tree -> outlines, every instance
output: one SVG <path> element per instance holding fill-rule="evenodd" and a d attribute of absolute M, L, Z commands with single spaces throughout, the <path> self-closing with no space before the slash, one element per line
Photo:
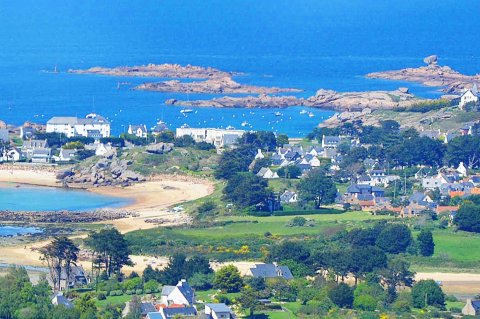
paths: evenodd
<path fill-rule="evenodd" d="M 61 274 L 64 270 L 66 274 L 66 278 L 70 277 L 71 265 L 77 261 L 79 249 L 71 240 L 64 236 L 63 237 L 55 237 L 51 243 L 40 249 L 41 257 L 47 264 L 50 271 L 50 276 L 55 290 L 61 290 Z M 68 278 L 66 281 L 67 290 L 68 288 Z"/>
<path fill-rule="evenodd" d="M 255 175 L 256 174 L 260 171 L 261 168 L 266 167 L 267 167 L 271 166 L 272 160 L 268 158 L 264 158 L 260 159 L 256 159 L 255 161 L 255 164 L 252 171 Z"/>
<path fill-rule="evenodd" d="M 85 146 L 82 142 L 78 141 L 72 141 L 74 142 L 69 142 L 64 145 L 63 148 L 64 149 L 84 149 L 85 147 Z"/>
<path fill-rule="evenodd" d="M 188 135 L 186 135 L 179 137 L 175 138 L 174 142 L 174 146 L 179 147 L 191 147 L 195 145 L 196 144 L 195 141 L 192 136 Z"/>
<path fill-rule="evenodd" d="M 365 247 L 361 247 L 353 249 L 351 255 L 351 259 L 352 259 L 350 271 L 354 274 L 355 278 L 355 285 L 359 277 L 364 277 L 366 274 L 385 267 L 387 266 L 387 257 L 384 252 L 380 249 L 376 247 L 370 246 Z"/>
<path fill-rule="evenodd" d="M 219 289 L 225 292 L 238 292 L 243 285 L 243 281 L 240 275 L 238 268 L 232 265 L 228 265 L 221 268 L 215 273 L 214 282 L 214 286 Z"/>
<path fill-rule="evenodd" d="M 178 253 L 171 256 L 169 260 L 167 267 L 161 271 L 159 271 L 157 277 L 160 282 L 171 285 L 175 285 L 179 280 L 192 277 L 195 273 L 205 274 L 209 274 L 213 272 L 210 266 L 208 259 L 202 256 L 195 256 L 189 259 L 187 259 L 185 255 L 180 253 Z M 152 271 L 148 270 L 150 275 Z"/>
<path fill-rule="evenodd" d="M 480 233 L 480 205 L 477 205 L 471 202 L 467 202 L 462 204 L 454 218 L 454 222 L 458 227 L 461 230 L 472 232 Z"/>
<path fill-rule="evenodd" d="M 344 283 L 341 283 L 336 286 L 335 286 L 328 291 L 328 295 L 334 304 L 341 308 L 351 308 L 353 303 L 354 298 L 353 295 L 353 291 L 348 285 Z"/>
<path fill-rule="evenodd" d="M 272 247 L 269 254 L 269 261 L 274 261 L 291 260 L 303 263 L 310 257 L 310 253 L 305 247 L 302 243 L 291 241 L 284 241 Z"/>
<path fill-rule="evenodd" d="M 277 136 L 276 143 L 278 146 L 282 146 L 289 143 L 289 137 L 287 135 L 283 134 L 278 134 Z"/>
<path fill-rule="evenodd" d="M 94 312 L 97 310 L 94 298 L 91 294 L 88 293 L 81 296 L 76 300 L 75 307 L 81 314 L 89 313 L 88 312 L 93 310 Z"/>
<path fill-rule="evenodd" d="M 226 151 L 222 154 L 217 167 L 214 173 L 216 179 L 230 179 L 239 172 L 244 172 L 248 171 L 249 165 L 253 160 L 255 156 L 256 152 L 256 148 L 249 145 L 243 145 L 231 151 Z"/>
<path fill-rule="evenodd" d="M 96 264 L 99 270 L 104 269 L 108 277 L 109 277 L 113 274 L 119 273 L 122 267 L 126 265 L 131 265 L 133 264 L 129 257 L 130 253 L 130 249 L 127 242 L 122 234 L 116 228 L 106 228 L 108 229 L 103 229 L 98 232 L 91 233 L 86 240 L 86 245 L 92 249 L 94 253 L 94 259 L 93 263 Z"/>
<path fill-rule="evenodd" d="M 387 301 L 392 302 L 395 300 L 397 287 L 402 286 L 412 287 L 413 281 L 414 273 L 409 270 L 409 263 L 403 260 L 398 258 L 394 258 L 388 262 L 388 267 L 379 271 L 380 275 L 387 287 L 387 291 L 388 297 Z"/>
<path fill-rule="evenodd" d="M 383 302 L 386 298 L 385 291 L 379 283 L 361 283 L 357 285 L 354 291 L 354 307 L 361 310 L 368 311 L 373 311 L 376 309 L 379 302 Z"/>
<path fill-rule="evenodd" d="M 244 289 L 243 289 L 240 295 L 237 299 L 237 301 L 242 309 L 250 311 L 249 312 L 249 318 L 253 317 L 253 316 L 255 309 L 259 304 L 258 297 L 258 293 L 254 290 L 251 288 L 246 288 Z"/>
<path fill-rule="evenodd" d="M 445 158 L 446 161 L 449 165 L 458 166 L 461 161 L 469 168 L 475 168 L 479 166 L 480 156 L 480 137 L 467 135 L 454 138 L 448 143 Z"/>
<path fill-rule="evenodd" d="M 442 290 L 438 284 L 433 280 L 421 280 L 413 286 L 412 291 L 413 306 L 417 308 L 423 308 L 427 306 L 433 306 L 438 307 L 442 309 L 445 307 L 445 296 Z"/>
<path fill-rule="evenodd" d="M 396 254 L 401 253 L 406 251 L 407 247 L 411 244 L 412 240 L 411 232 L 407 226 L 402 224 L 388 224 L 380 233 L 376 241 L 376 245 L 383 250 L 388 253 Z"/>
<path fill-rule="evenodd" d="M 299 183 L 298 187 L 299 193 L 301 200 L 308 202 L 313 201 L 316 209 L 318 209 L 323 204 L 330 204 L 334 202 L 336 197 L 337 191 L 335 185 L 330 177 L 326 176 L 322 170 L 318 169 L 317 170 L 313 170 Z"/>
<path fill-rule="evenodd" d="M 285 166 L 280 168 L 277 173 L 278 173 L 279 176 L 282 177 L 290 179 L 295 179 L 299 178 L 302 174 L 301 170 L 298 166 L 294 165 L 288 165 L 290 166 Z"/>
<path fill-rule="evenodd" d="M 424 256 L 432 256 L 434 253 L 434 249 L 435 245 L 431 231 L 423 229 L 418 235 L 417 237 L 418 247 L 421 255 Z"/>
<path fill-rule="evenodd" d="M 207 290 L 212 288 L 213 286 L 212 281 L 213 283 L 214 278 L 214 274 L 212 273 L 208 274 L 200 273 L 194 273 L 189 279 L 189 284 L 194 288 L 198 290 Z"/>
<path fill-rule="evenodd" d="M 249 172 L 236 174 L 227 181 L 227 184 L 223 191 L 225 198 L 239 207 L 243 208 L 265 202 L 271 193 L 268 189 L 268 181 Z"/>

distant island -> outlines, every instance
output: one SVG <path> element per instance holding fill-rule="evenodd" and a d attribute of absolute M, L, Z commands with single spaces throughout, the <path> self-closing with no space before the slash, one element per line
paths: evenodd
<path fill-rule="evenodd" d="M 222 78 L 211 78 L 204 81 L 184 82 L 176 80 L 157 82 L 147 82 L 135 87 L 134 89 L 139 90 L 162 92 L 194 93 L 198 93 L 219 94 L 223 93 L 230 94 L 272 94 L 284 92 L 300 92 L 303 90 L 291 88 L 267 87 L 241 84 L 235 81 L 230 77 L 224 77 Z"/>
<path fill-rule="evenodd" d="M 438 65 L 438 59 L 435 54 L 424 59 L 424 62 L 428 65 L 416 68 L 407 68 L 399 70 L 376 72 L 370 73 L 365 76 L 368 78 L 383 79 L 412 82 L 420 83 L 426 86 L 439 87 L 443 87 L 440 91 L 450 94 L 462 94 L 467 89 L 471 89 L 473 84 L 474 83 L 480 81 L 480 75 L 471 76 L 462 74 L 447 66 L 442 66 Z"/>
<path fill-rule="evenodd" d="M 171 78 L 194 79 L 223 78 L 237 75 L 241 75 L 241 73 L 222 71 L 218 69 L 210 67 L 204 67 L 188 65 L 184 66 L 177 64 L 147 64 L 149 65 L 133 66 L 123 66 L 111 68 L 101 67 L 93 67 L 85 70 L 73 69 L 68 70 L 69 73 L 82 74 L 94 74 L 114 76 L 152 77 L 161 78 Z"/>
<path fill-rule="evenodd" d="M 331 109 L 342 111 L 354 109 L 361 109 L 370 108 L 371 110 L 380 109 L 392 109 L 402 107 L 408 107 L 423 100 L 416 97 L 410 93 L 407 88 L 399 88 L 398 90 L 392 91 L 345 92 L 340 92 L 321 89 L 317 91 L 315 95 L 307 98 L 301 98 L 294 96 L 272 96 L 264 94 L 258 96 L 232 97 L 227 96 L 208 100 L 196 100 L 188 101 L 173 99 L 166 100 L 166 104 L 192 107 L 247 108 L 284 108 L 292 106 L 298 106 L 313 107 Z"/>

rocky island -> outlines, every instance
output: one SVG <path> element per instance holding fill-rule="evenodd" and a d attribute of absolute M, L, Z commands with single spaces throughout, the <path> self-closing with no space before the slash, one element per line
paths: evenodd
<path fill-rule="evenodd" d="M 387 71 L 370 73 L 365 76 L 368 78 L 394 80 L 420 83 L 427 86 L 438 87 L 442 87 L 440 91 L 450 94 L 461 94 L 466 89 L 470 89 L 474 83 L 480 81 L 480 75 L 475 75 L 471 76 L 462 74 L 447 66 L 442 66 L 438 65 L 438 60 L 437 56 L 433 55 L 424 59 L 424 62 L 428 65 L 416 68 L 407 68 L 399 70 Z"/>
<path fill-rule="evenodd" d="M 214 68 L 188 65 L 184 66 L 177 64 L 147 64 L 149 65 L 133 66 L 123 66 L 111 68 L 101 67 L 93 67 L 85 70 L 73 69 L 68 70 L 69 73 L 82 74 L 93 74 L 113 76 L 123 76 L 144 77 L 167 78 L 201 79 L 230 77 L 237 75 L 241 75 L 241 73 L 231 72 L 227 72 Z"/>
<path fill-rule="evenodd" d="M 176 80 L 157 82 L 147 82 L 135 87 L 134 89 L 139 90 L 162 92 L 194 93 L 198 93 L 219 94 L 223 93 L 230 94 L 272 94 L 284 92 L 301 92 L 302 90 L 290 88 L 266 87 L 242 84 L 235 81 L 230 77 L 223 77 L 221 78 L 211 78 L 204 81 L 184 82 Z"/>
<path fill-rule="evenodd" d="M 370 108 L 371 110 L 378 109 L 393 109 L 399 107 L 407 107 L 424 100 L 422 100 L 409 93 L 408 88 L 399 88 L 398 90 L 392 91 L 345 92 L 340 92 L 321 89 L 317 91 L 315 95 L 307 98 L 301 98 L 294 96 L 271 96 L 263 94 L 257 96 L 235 97 L 230 97 L 226 96 L 209 100 L 199 100 L 187 101 L 172 99 L 167 100 L 165 104 L 192 107 L 210 107 L 251 108 L 284 108 L 292 106 L 300 106 L 324 108 L 332 109 L 342 111 L 353 109 L 361 109 Z"/>

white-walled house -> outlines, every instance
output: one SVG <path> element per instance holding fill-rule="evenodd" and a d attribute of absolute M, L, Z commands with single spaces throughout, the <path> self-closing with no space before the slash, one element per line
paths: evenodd
<path fill-rule="evenodd" d="M 245 132 L 244 130 L 225 129 L 207 128 L 192 128 L 183 126 L 185 127 L 176 128 L 176 138 L 181 137 L 186 135 L 190 136 L 197 142 L 205 142 L 213 144 L 216 148 L 224 147 L 232 145 L 236 143 L 237 139 L 241 138 Z"/>
<path fill-rule="evenodd" d="M 134 135 L 140 138 L 146 138 L 148 134 L 148 131 L 146 125 L 141 124 L 139 125 L 129 125 L 128 132 L 128 134 Z"/>
<path fill-rule="evenodd" d="M 471 103 L 477 103 L 479 99 L 479 94 L 478 89 L 476 84 L 474 84 L 472 88 L 467 90 L 462 94 L 460 99 L 459 108 L 463 110 L 464 109 L 466 104 Z"/>
<path fill-rule="evenodd" d="M 167 306 L 172 304 L 181 305 L 192 306 L 195 302 L 195 294 L 193 290 L 190 286 L 185 279 L 181 279 L 176 286 L 165 286 L 162 288 L 161 299 L 161 303 Z"/>
<path fill-rule="evenodd" d="M 62 133 L 69 137 L 81 136 L 90 137 L 97 139 L 110 136 L 110 122 L 100 115 L 92 113 L 83 118 L 71 117 L 53 117 L 47 122 L 46 131 L 48 133 Z"/>
<path fill-rule="evenodd" d="M 232 316 L 232 312 L 231 310 L 226 304 L 222 303 L 206 303 L 205 306 L 205 314 L 207 318 L 214 319 L 229 319 L 234 316 Z"/>

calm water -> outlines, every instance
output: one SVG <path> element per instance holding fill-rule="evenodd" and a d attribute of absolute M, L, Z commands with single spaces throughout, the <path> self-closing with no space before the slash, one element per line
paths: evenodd
<path fill-rule="evenodd" d="M 0 210 L 21 211 L 54 211 L 58 210 L 85 211 L 100 208 L 110 208 L 119 207 L 127 205 L 131 201 L 124 199 L 96 194 L 81 190 L 72 190 L 57 188 L 28 186 L 24 185 L 19 187 L 15 187 L 0 185 Z"/>
<path fill-rule="evenodd" d="M 0 237 L 9 236 L 17 236 L 21 235 L 30 234 L 41 233 L 42 231 L 38 228 L 32 227 L 12 226 L 4 226 L 0 225 Z"/>
<path fill-rule="evenodd" d="M 235 80 L 245 83 L 303 88 L 305 92 L 298 95 L 310 96 L 320 87 L 342 91 L 385 89 L 394 89 L 405 83 L 363 79 L 364 74 L 374 71 L 421 66 L 423 57 L 438 53 L 442 62 L 470 75 L 480 71 L 480 43 L 478 39 L 480 3 L 476 0 L 407 0 L 403 1 L 389 0 L 302 0 L 285 1 L 265 0 L 217 0 L 191 1 L 179 0 L 117 2 L 113 5 L 92 0 L 57 2 L 30 0 L 2 2 L 0 9 L 0 119 L 17 124 L 30 120 L 44 123 L 50 117 L 56 115 L 83 115 L 95 110 L 113 121 L 113 132 L 120 133 L 128 123 L 142 123 L 153 126 L 157 119 L 163 119 L 173 128 L 184 123 L 194 126 L 239 126 L 244 117 L 256 129 L 270 129 L 296 136 L 305 134 L 330 114 L 317 111 L 315 118 L 301 117 L 298 109 L 288 110 L 279 123 L 271 114 L 275 110 L 255 111 L 253 115 L 243 110 L 202 109 L 186 118 L 180 115 L 179 108 L 165 106 L 163 102 L 169 98 L 186 99 L 186 95 L 135 91 L 129 89 L 145 79 L 45 73 L 41 70 L 80 68 L 155 63 L 173 63 L 201 65 L 249 73 Z M 431 88 L 408 84 L 411 91 L 422 96 L 431 97 L 439 95 Z M 210 98 L 214 96 L 190 94 L 190 99 Z M 133 83 L 117 90 L 118 80 Z"/>

